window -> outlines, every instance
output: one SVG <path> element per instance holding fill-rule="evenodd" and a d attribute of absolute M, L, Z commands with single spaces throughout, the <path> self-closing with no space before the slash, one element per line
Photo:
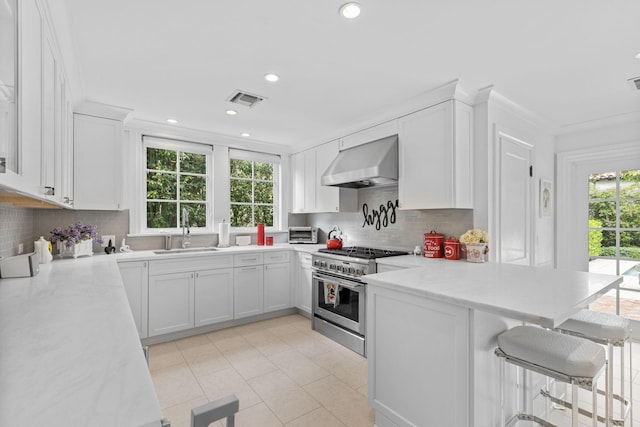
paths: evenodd
<path fill-rule="evenodd" d="M 259 223 L 263 223 L 270 228 L 278 223 L 278 192 L 279 156 L 270 155 L 232 149 L 230 153 L 230 223 L 232 227 L 253 227 Z"/>
<path fill-rule="evenodd" d="M 191 143 L 148 137 L 144 136 L 143 140 L 144 144 L 145 176 L 145 228 L 149 231 L 155 231 L 176 229 L 182 227 L 182 214 L 184 208 L 187 212 L 191 228 L 211 229 L 211 187 L 209 178 L 212 161 L 212 147 Z"/>

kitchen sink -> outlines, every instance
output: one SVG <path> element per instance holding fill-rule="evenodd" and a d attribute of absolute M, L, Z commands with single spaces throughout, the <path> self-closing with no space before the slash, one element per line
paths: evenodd
<path fill-rule="evenodd" d="M 186 253 L 193 253 L 208 252 L 217 251 L 217 248 L 209 247 L 202 247 L 198 248 L 194 247 L 195 248 L 182 248 L 163 250 L 157 250 L 152 253 L 159 255 L 167 254 Z"/>

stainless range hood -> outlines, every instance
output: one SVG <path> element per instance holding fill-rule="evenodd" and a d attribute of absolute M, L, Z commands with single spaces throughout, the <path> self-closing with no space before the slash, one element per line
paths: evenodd
<path fill-rule="evenodd" d="M 396 184 L 398 179 L 398 136 L 394 135 L 341 151 L 321 178 L 321 185 L 326 186 L 332 186 L 350 188 L 361 188 Z"/>

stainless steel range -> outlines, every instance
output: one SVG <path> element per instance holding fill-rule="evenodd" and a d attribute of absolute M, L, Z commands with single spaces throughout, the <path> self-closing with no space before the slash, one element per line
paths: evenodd
<path fill-rule="evenodd" d="M 312 255 L 313 285 L 312 291 L 313 329 L 360 354 L 365 356 L 366 282 L 366 275 L 376 273 L 377 269 L 376 258 L 404 255 L 408 252 L 360 247 L 345 247 L 341 249 L 321 249 L 316 253 Z"/>

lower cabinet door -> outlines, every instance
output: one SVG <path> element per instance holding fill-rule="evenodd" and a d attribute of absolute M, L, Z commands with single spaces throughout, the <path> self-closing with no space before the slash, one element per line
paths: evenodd
<path fill-rule="evenodd" d="M 234 293 L 233 268 L 221 269 L 201 271 L 195 273 L 195 327 L 202 326 L 233 319 L 234 301 L 233 295 Z"/>
<path fill-rule="evenodd" d="M 263 265 L 257 265 L 248 267 L 234 268 L 234 316 L 236 319 L 255 315 L 263 313 Z"/>
<path fill-rule="evenodd" d="M 149 276 L 149 337 L 153 336 L 194 328 L 194 272 L 178 273 Z"/>
<path fill-rule="evenodd" d="M 129 303 L 140 338 L 147 338 L 148 300 L 148 265 L 147 261 L 135 261 L 133 262 L 124 262 L 118 263 L 118 265 Z"/>
<path fill-rule="evenodd" d="M 264 311 L 266 312 L 284 309 L 290 307 L 290 269 L 288 261 L 287 263 L 282 263 L 268 264 L 264 265 Z"/>
<path fill-rule="evenodd" d="M 312 295 L 312 271 L 310 258 L 310 254 L 307 258 L 301 258 L 298 267 L 296 288 L 297 286 L 297 307 L 307 313 L 311 315 Z"/>

